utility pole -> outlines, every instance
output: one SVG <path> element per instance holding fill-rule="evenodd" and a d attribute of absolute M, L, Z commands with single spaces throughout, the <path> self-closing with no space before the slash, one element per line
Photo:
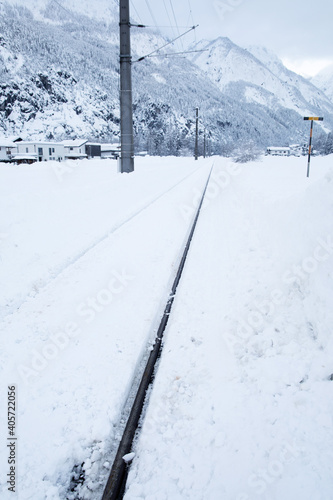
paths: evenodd
<path fill-rule="evenodd" d="M 131 69 L 130 25 L 129 0 L 120 0 L 119 8 L 120 46 L 120 117 L 121 139 L 121 150 L 120 161 L 122 173 L 129 173 L 134 171 L 134 153 L 133 130 L 132 92 Z"/>
<path fill-rule="evenodd" d="M 206 158 L 206 130 L 204 127 L 204 148 L 203 157 Z"/>
<path fill-rule="evenodd" d="M 323 117 L 304 117 L 304 120 L 311 120 L 310 135 L 309 145 L 308 158 L 307 177 L 309 177 L 310 168 L 311 150 L 312 145 L 313 127 L 313 121 L 323 121 Z"/>
<path fill-rule="evenodd" d="M 195 152 L 194 157 L 195 155 L 195 160 L 198 160 L 198 108 L 196 108 L 196 124 L 195 141 Z"/>

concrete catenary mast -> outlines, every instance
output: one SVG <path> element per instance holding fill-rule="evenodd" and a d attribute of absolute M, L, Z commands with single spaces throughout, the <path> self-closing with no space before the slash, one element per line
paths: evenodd
<path fill-rule="evenodd" d="M 121 144 L 120 169 L 122 173 L 129 173 L 134 171 L 134 153 L 133 130 L 132 90 L 131 65 L 130 24 L 129 0 L 120 0 L 119 10 L 120 44 L 120 118 Z"/>

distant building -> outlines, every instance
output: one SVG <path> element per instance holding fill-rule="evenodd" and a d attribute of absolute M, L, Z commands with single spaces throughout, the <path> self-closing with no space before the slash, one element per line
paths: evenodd
<path fill-rule="evenodd" d="M 292 144 L 291 146 L 290 144 L 291 155 L 298 156 L 306 155 L 308 151 L 308 145 L 306 144 Z"/>
<path fill-rule="evenodd" d="M 50 161 L 61 161 L 69 159 L 73 160 L 87 158 L 118 158 L 120 154 L 120 144 L 107 144 L 93 143 L 83 139 L 67 140 L 61 142 L 39 141 L 24 141 L 18 138 L 0 138 L 0 161 L 14 162 L 19 163 L 28 163 Z"/>
<path fill-rule="evenodd" d="M 0 138 L 0 161 L 3 162 L 10 162 L 15 154 L 16 152 L 17 144 L 12 141 L 8 139 L 2 138 Z"/>
<path fill-rule="evenodd" d="M 62 142 L 63 145 L 65 149 L 65 159 L 80 159 L 87 158 L 87 156 L 85 146 L 86 145 L 88 141 L 80 139 L 75 139 L 77 140 L 67 140 Z"/>
<path fill-rule="evenodd" d="M 110 158 L 117 159 L 120 155 L 120 149 L 121 147 L 119 143 L 115 143 L 117 144 L 101 144 L 101 157 L 104 158 Z"/>
<path fill-rule="evenodd" d="M 17 162 L 20 158 L 27 157 L 35 159 L 35 161 L 62 161 L 65 156 L 65 149 L 62 143 L 49 142 L 29 141 L 21 141 L 17 143 L 17 152 L 16 156 L 14 160 Z"/>
<path fill-rule="evenodd" d="M 102 145 L 98 143 L 93 143 L 87 142 L 85 145 L 85 152 L 88 158 L 102 157 L 101 156 L 101 149 Z"/>
<path fill-rule="evenodd" d="M 35 155 L 26 155 L 23 154 L 19 155 L 14 155 L 11 161 L 17 163 L 18 165 L 23 164 L 32 164 L 37 162 L 37 159 Z"/>
<path fill-rule="evenodd" d="M 267 147 L 266 153 L 267 155 L 278 156 L 290 156 L 291 151 L 290 148 L 291 147 Z"/>

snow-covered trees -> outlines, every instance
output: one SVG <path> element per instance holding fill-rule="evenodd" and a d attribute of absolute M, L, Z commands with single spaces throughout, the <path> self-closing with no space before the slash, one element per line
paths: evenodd
<path fill-rule="evenodd" d="M 331 132 L 330 132 L 327 137 L 325 147 L 325 153 L 326 155 L 331 154 L 333 154 L 333 133 Z"/>
<path fill-rule="evenodd" d="M 27 139 L 52 137 L 56 139 L 82 137 L 93 140 L 112 140 L 119 135 L 119 113 L 118 24 L 114 22 L 108 25 L 78 14 L 71 13 L 50 2 L 44 14 L 49 22 L 36 21 L 26 8 L 3 5 L 3 14 L 0 19 L 0 118 L 0 129 L 7 133 L 23 135 Z M 199 154 L 203 155 L 203 132 L 206 128 L 211 151 L 216 154 L 230 155 L 238 148 L 244 151 L 244 145 L 253 143 L 262 150 L 268 146 L 304 142 L 308 132 L 304 127 L 299 114 L 275 104 L 273 109 L 258 103 L 248 102 L 244 98 L 244 81 L 230 85 L 222 91 L 197 67 L 186 58 L 164 59 L 155 58 L 133 63 L 133 91 L 135 146 L 136 151 L 146 150 L 150 154 L 175 155 L 194 154 L 195 108 L 199 106 Z M 161 40 L 161 35 L 144 30 L 133 35 L 133 54 L 143 55 L 150 44 L 155 47 Z M 331 123 L 326 117 L 325 125 Z"/>

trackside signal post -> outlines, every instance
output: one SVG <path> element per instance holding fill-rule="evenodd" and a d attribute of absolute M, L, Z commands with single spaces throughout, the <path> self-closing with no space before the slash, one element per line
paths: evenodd
<path fill-rule="evenodd" d="M 309 177 L 310 168 L 311 150 L 312 144 L 313 126 L 313 121 L 323 121 L 323 117 L 304 117 L 304 120 L 309 120 L 311 121 L 310 134 L 309 147 L 308 158 L 307 177 Z"/>
<path fill-rule="evenodd" d="M 120 0 L 119 8 L 120 46 L 120 118 L 121 142 L 120 169 L 122 173 L 129 173 L 134 171 L 134 152 L 133 129 L 132 93 L 131 68 L 130 25 L 129 0 Z"/>

